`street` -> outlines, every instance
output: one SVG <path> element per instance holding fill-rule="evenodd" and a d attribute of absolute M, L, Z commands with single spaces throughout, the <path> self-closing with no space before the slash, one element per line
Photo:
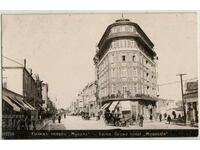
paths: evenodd
<path fill-rule="evenodd" d="M 48 124 L 46 124 L 42 130 L 100 130 L 119 129 L 133 129 L 137 130 L 152 129 L 198 129 L 197 127 L 183 126 L 173 124 L 169 124 L 164 121 L 161 122 L 157 121 L 144 121 L 144 123 L 143 127 L 141 127 L 137 124 L 127 127 L 123 127 L 109 126 L 104 123 L 103 119 L 96 121 L 96 118 L 93 118 L 89 120 L 84 120 L 79 116 L 68 116 L 65 118 L 62 117 L 60 125 L 57 119 L 55 123 L 54 123 L 51 121 L 48 122 Z"/>

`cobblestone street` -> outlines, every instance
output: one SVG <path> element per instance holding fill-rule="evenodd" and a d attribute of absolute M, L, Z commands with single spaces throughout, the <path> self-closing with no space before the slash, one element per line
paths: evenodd
<path fill-rule="evenodd" d="M 102 118 L 100 121 L 96 121 L 95 117 L 89 120 L 84 120 L 79 116 L 67 116 L 66 118 L 62 118 L 60 125 L 56 119 L 56 122 L 54 123 L 53 124 L 51 120 L 42 130 L 100 130 L 119 129 L 133 129 L 137 130 L 152 129 L 197 129 L 197 127 L 184 126 L 173 124 L 169 124 L 164 121 L 161 122 L 157 121 L 144 121 L 144 125 L 145 126 L 141 127 L 137 124 L 127 127 L 120 127 L 110 126 L 106 125 Z"/>

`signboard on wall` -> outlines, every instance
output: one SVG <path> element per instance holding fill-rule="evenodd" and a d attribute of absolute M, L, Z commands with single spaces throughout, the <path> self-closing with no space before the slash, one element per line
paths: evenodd
<path fill-rule="evenodd" d="M 198 85 L 197 81 L 195 82 L 190 82 L 186 83 L 186 87 L 187 89 L 185 90 L 190 91 L 197 90 L 198 89 Z"/>

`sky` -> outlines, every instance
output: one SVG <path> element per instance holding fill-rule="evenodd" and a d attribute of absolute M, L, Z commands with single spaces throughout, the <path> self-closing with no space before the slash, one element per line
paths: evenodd
<path fill-rule="evenodd" d="M 95 75 L 93 59 L 96 50 L 96 46 L 104 33 L 107 26 L 115 22 L 116 20 L 121 18 L 121 14 L 85 14 L 75 13 L 77 14 L 43 14 L 9 15 L 4 15 L 2 18 L 2 38 L 3 50 L 2 55 L 13 59 L 22 63 L 25 57 L 27 61 L 27 67 L 32 68 L 33 73 L 38 73 L 43 81 L 49 83 L 49 97 L 56 103 L 57 107 L 61 107 L 65 108 L 69 106 L 71 102 L 77 98 L 77 92 L 83 88 L 88 83 L 94 81 Z M 139 25 L 155 45 L 154 49 L 158 56 L 158 84 L 164 84 L 170 82 L 178 81 L 181 79 L 175 74 L 182 73 L 188 74 L 182 78 L 188 80 L 197 76 L 198 72 L 197 67 L 197 13 L 148 13 L 144 14 L 138 13 L 124 13 L 124 17 L 129 19 Z M 181 96 L 180 83 L 159 86 L 159 94 L 161 98 L 180 100 Z"/>

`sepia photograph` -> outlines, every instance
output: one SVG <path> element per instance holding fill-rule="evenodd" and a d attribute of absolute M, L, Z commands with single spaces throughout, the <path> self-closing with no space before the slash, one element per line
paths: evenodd
<path fill-rule="evenodd" d="M 30 139 L 107 138 L 139 138 L 198 137 L 199 108 L 198 93 L 198 12 L 188 12 L 116 12 L 106 13 L 73 12 L 69 13 L 63 12 L 54 13 L 46 12 L 36 13 L 1 13 L 1 70 L 2 120 L 1 124 L 2 132 L 2 139 Z"/>

